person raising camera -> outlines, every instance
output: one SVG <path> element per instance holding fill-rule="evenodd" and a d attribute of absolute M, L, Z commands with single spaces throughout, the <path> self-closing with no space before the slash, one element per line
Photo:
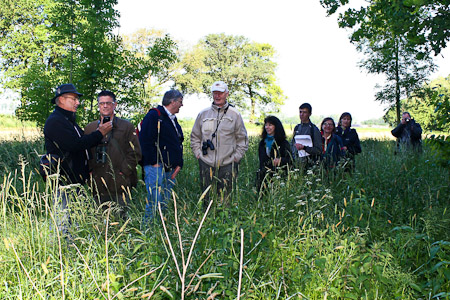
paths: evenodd
<path fill-rule="evenodd" d="M 422 143 L 421 138 L 422 130 L 421 126 L 412 119 L 409 112 L 403 112 L 401 122 L 398 126 L 391 131 L 392 135 L 397 138 L 397 148 L 396 152 L 403 152 L 412 150 L 420 153 L 422 150 Z"/>
<path fill-rule="evenodd" d="M 228 86 L 222 81 L 217 81 L 212 85 L 211 90 L 213 98 L 213 104 L 208 108 L 200 112 L 196 120 L 191 133 L 191 147 L 193 152 L 199 163 L 200 179 L 202 191 L 212 184 L 223 197 L 224 204 L 226 203 L 227 197 L 232 189 L 234 181 L 238 173 L 238 165 L 248 148 L 248 141 L 247 132 L 242 118 L 238 110 L 232 106 L 226 101 L 229 94 Z M 209 204 L 209 193 L 204 199 L 204 205 Z"/>
<path fill-rule="evenodd" d="M 99 119 L 88 124 L 85 129 L 86 134 L 93 132 L 101 125 L 112 121 L 113 128 L 112 131 L 105 135 L 100 144 L 92 148 L 94 155 L 89 161 L 90 170 L 95 183 L 94 189 L 95 200 L 99 206 L 110 201 L 116 203 L 119 207 L 119 214 L 122 219 L 127 219 L 127 207 L 131 197 L 131 188 L 136 186 L 137 182 L 137 172 L 136 167 L 138 162 L 141 158 L 141 150 L 134 126 L 128 121 L 120 118 L 115 115 L 117 105 L 116 96 L 113 92 L 105 90 L 99 93 L 97 97 L 99 114 Z M 107 205 L 102 207 L 106 209 Z"/>

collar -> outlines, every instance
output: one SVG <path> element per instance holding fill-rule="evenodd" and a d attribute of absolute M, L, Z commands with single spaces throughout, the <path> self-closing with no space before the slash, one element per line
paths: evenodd
<path fill-rule="evenodd" d="M 55 111 L 57 111 L 61 113 L 67 119 L 73 123 L 75 123 L 76 117 L 76 113 L 69 111 L 65 110 L 58 106 L 56 106 L 55 109 Z"/>
<path fill-rule="evenodd" d="M 174 120 L 176 116 L 169 111 L 164 105 L 163 107 L 166 112 L 168 116 L 171 120 Z"/>
<path fill-rule="evenodd" d="M 220 107 L 216 106 L 218 105 L 212 104 L 212 108 L 215 110 L 225 111 L 225 108 L 226 110 L 229 106 L 229 104 L 227 100 L 225 104 L 223 105 L 225 106 Z"/>

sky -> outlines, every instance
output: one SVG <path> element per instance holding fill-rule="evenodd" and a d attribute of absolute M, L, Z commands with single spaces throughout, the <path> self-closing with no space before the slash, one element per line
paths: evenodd
<path fill-rule="evenodd" d="M 116 9 L 121 13 L 119 34 L 129 34 L 140 28 L 165 30 L 170 36 L 184 47 L 193 46 L 204 36 L 215 33 L 224 33 L 228 35 L 242 35 L 255 42 L 271 44 L 277 52 L 275 59 L 278 65 L 276 72 L 279 84 L 288 98 L 280 112 L 285 116 L 298 116 L 298 106 L 304 102 L 309 102 L 313 108 L 312 114 L 327 116 L 338 115 L 345 111 L 350 112 L 355 120 L 359 121 L 383 117 L 385 107 L 374 100 L 375 84 L 383 84 L 383 76 L 367 74 L 356 65 L 363 57 L 349 41 L 349 32 L 338 27 L 335 15 L 327 18 L 325 9 L 320 6 L 319 0 L 230 0 L 222 2 L 203 0 L 183 0 L 159 1 L 137 0 L 119 0 Z M 193 96 L 185 97 L 184 106 L 180 109 L 179 117 L 195 117 L 200 110 L 211 104 L 206 97 L 200 98 Z M 430 78 L 444 77 L 450 75 L 450 51 L 447 47 L 442 53 L 445 58 L 437 57 L 436 62 L 440 67 Z"/>

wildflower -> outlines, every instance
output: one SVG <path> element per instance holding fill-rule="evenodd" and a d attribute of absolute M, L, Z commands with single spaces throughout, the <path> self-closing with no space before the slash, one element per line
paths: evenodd
<path fill-rule="evenodd" d="M 310 181 L 306 181 L 307 186 L 308 185 L 312 185 L 312 182 Z"/>

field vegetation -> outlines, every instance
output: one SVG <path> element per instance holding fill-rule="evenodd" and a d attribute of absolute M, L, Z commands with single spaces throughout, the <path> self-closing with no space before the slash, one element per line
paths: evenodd
<path fill-rule="evenodd" d="M 185 141 L 185 166 L 179 176 L 173 199 L 163 219 L 157 218 L 146 228 L 141 226 L 146 196 L 143 181 L 132 192 L 128 221 L 124 222 L 118 218 L 113 205 L 106 211 L 95 206 L 89 186 L 84 187 L 85 192 L 71 201 L 72 222 L 71 239 L 64 238 L 55 228 L 55 211 L 52 204 L 57 186 L 55 178 L 50 178 L 45 184 L 36 171 L 38 153 L 44 153 L 42 140 L 0 142 L 1 165 L 0 224 L 2 239 L 0 246 L 0 299 L 184 299 L 256 299 L 450 299 L 450 251 L 449 172 L 436 163 L 437 158 L 425 142 L 422 156 L 394 156 L 394 140 L 362 140 L 363 153 L 358 156 L 356 169 L 352 176 L 339 172 L 326 174 L 319 167 L 307 172 L 293 168 L 286 177 L 275 176 L 263 194 L 255 189 L 258 138 L 252 136 L 249 150 L 241 163 L 238 183 L 233 191 L 230 206 L 223 207 L 220 197 L 215 197 L 208 211 L 203 208 L 198 178 L 198 165 L 190 150 L 189 143 Z"/>

